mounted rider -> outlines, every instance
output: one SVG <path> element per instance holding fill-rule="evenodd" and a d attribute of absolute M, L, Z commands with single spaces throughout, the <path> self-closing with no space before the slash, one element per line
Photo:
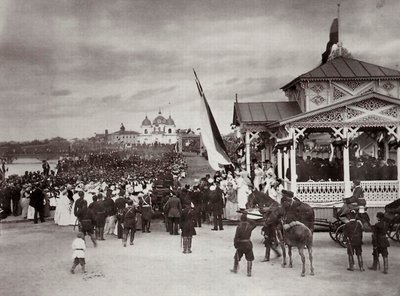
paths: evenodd
<path fill-rule="evenodd" d="M 360 213 L 365 213 L 365 211 L 366 201 L 364 197 L 364 193 L 359 180 L 354 180 L 353 183 L 354 188 L 353 190 L 353 194 L 352 196 L 348 198 L 344 198 L 343 201 L 344 203 L 342 207 L 338 212 L 338 216 L 341 217 L 345 217 L 353 210 Z"/>

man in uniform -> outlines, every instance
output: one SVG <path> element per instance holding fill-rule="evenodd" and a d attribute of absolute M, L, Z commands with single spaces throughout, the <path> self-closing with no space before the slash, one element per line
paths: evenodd
<path fill-rule="evenodd" d="M 230 272 L 237 273 L 239 262 L 244 254 L 247 261 L 247 276 L 251 277 L 252 265 L 252 261 L 254 260 L 253 247 L 252 243 L 250 239 L 252 231 L 256 228 L 256 223 L 252 220 L 247 220 L 247 214 L 242 214 L 239 225 L 237 227 L 234 240 L 234 246 L 236 250 L 234 258 L 234 267 Z"/>
<path fill-rule="evenodd" d="M 348 271 L 354 271 L 354 253 L 356 254 L 358 261 L 360 271 L 364 271 L 363 265 L 362 250 L 363 223 L 359 220 L 356 220 L 356 213 L 353 209 L 349 214 L 349 222 L 346 223 L 343 231 L 344 237 L 347 242 L 347 250 L 349 265 Z"/>
<path fill-rule="evenodd" d="M 125 208 L 126 204 L 126 200 L 124 196 L 125 193 L 126 192 L 121 189 L 119 193 L 119 197 L 115 200 L 115 206 L 117 213 L 117 235 L 118 239 L 122 239 L 123 238 L 123 234 L 122 221 L 123 212 Z"/>
<path fill-rule="evenodd" d="M 376 216 L 378 221 L 373 227 L 372 241 L 373 247 L 373 265 L 368 269 L 373 270 L 377 270 L 379 262 L 379 254 L 383 256 L 384 268 L 383 273 L 386 274 L 388 273 L 388 251 L 387 249 L 390 245 L 387 236 L 386 236 L 388 228 L 388 223 L 384 219 L 384 212 L 378 212 Z"/>
<path fill-rule="evenodd" d="M 215 185 L 211 185 L 208 193 L 209 199 L 210 210 L 212 211 L 214 228 L 210 229 L 216 231 L 217 231 L 219 226 L 219 230 L 224 230 L 223 225 L 222 218 L 224 206 L 224 202 L 223 193 L 221 189 L 219 188 L 218 183 Z"/>
<path fill-rule="evenodd" d="M 93 199 L 92 207 L 96 222 L 96 239 L 101 240 L 105 240 L 104 237 L 104 229 L 106 217 L 106 210 L 104 204 L 103 197 L 102 193 L 99 193 L 96 199 Z"/>
<path fill-rule="evenodd" d="M 132 199 L 127 201 L 127 206 L 123 211 L 121 222 L 123 229 L 123 236 L 122 243 L 123 241 L 123 246 L 126 247 L 127 238 L 129 233 L 130 233 L 130 245 L 133 245 L 134 237 L 136 230 L 136 213 L 139 211 L 134 207 Z"/>

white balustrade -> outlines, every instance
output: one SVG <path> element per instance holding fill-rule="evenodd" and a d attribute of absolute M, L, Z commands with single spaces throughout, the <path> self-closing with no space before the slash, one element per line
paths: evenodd
<path fill-rule="evenodd" d="M 296 196 L 302 201 L 315 204 L 324 203 L 341 202 L 344 197 L 345 197 L 344 182 L 297 182 L 297 192 Z M 396 200 L 398 197 L 399 183 L 395 180 L 389 180 L 385 181 L 362 181 L 361 185 L 364 191 L 364 196 L 368 204 L 370 202 L 378 202 L 387 203 Z"/>
<path fill-rule="evenodd" d="M 388 202 L 396 200 L 398 197 L 398 186 L 399 182 L 396 180 L 383 180 L 381 181 L 361 181 L 361 186 L 364 191 L 364 195 L 367 202 L 369 201 Z"/>
<path fill-rule="evenodd" d="M 297 192 L 296 196 L 301 200 L 305 202 L 314 203 L 341 202 L 344 196 L 344 182 L 297 182 Z"/>

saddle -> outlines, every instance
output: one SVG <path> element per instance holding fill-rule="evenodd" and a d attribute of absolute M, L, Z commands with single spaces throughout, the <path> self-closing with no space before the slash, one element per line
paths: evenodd
<path fill-rule="evenodd" d="M 283 224 L 283 229 L 286 231 L 293 227 L 298 226 L 303 226 L 307 228 L 308 228 L 307 226 L 299 221 L 293 221 L 287 224 Z"/>

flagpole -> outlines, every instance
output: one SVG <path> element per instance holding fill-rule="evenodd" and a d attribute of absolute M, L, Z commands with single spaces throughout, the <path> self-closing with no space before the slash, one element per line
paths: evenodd
<path fill-rule="evenodd" d="M 338 26 L 338 55 L 341 56 L 342 54 L 342 49 L 341 34 L 340 34 L 341 32 L 340 27 L 341 29 L 340 12 L 340 0 L 338 0 L 337 6 L 337 10 Z"/>

